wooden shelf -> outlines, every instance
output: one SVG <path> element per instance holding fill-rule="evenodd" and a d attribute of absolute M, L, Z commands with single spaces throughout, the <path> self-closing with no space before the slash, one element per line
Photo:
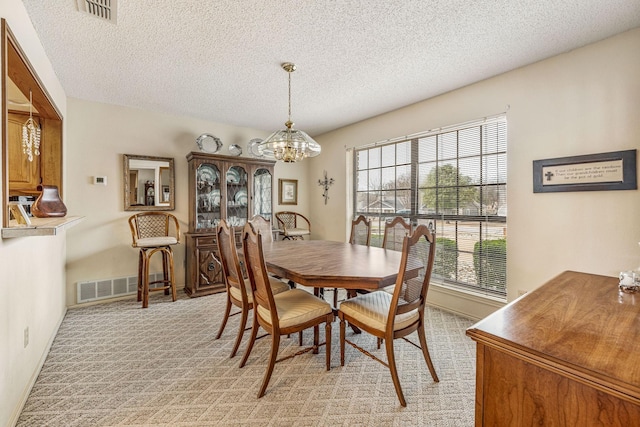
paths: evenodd
<path fill-rule="evenodd" d="M 85 217 L 77 216 L 67 216 L 60 218 L 30 218 L 31 222 L 29 226 L 16 224 L 18 223 L 14 220 L 10 220 L 10 228 L 2 228 L 2 238 L 30 237 L 31 236 L 45 236 L 56 235 L 58 231 L 72 227 L 82 221 Z"/>

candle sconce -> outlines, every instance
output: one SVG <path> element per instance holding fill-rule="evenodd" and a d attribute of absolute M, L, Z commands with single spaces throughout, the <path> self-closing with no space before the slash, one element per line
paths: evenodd
<path fill-rule="evenodd" d="M 326 169 L 324 172 L 324 179 L 319 179 L 317 184 L 323 187 L 323 192 L 322 196 L 324 197 L 325 201 L 325 206 L 327 203 L 327 201 L 329 197 L 328 194 L 329 187 L 334 184 L 334 179 L 332 178 L 328 178 L 327 173 Z"/>

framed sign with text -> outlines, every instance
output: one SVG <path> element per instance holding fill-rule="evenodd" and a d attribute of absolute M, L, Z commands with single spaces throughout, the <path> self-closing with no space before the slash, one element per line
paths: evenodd
<path fill-rule="evenodd" d="M 636 149 L 623 151 L 540 160 L 533 161 L 533 185 L 534 193 L 580 191 L 625 190 L 637 189 Z"/>

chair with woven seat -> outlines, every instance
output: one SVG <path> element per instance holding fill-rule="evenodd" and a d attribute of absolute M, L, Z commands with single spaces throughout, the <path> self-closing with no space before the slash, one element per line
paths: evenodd
<path fill-rule="evenodd" d="M 356 219 L 352 221 L 349 243 L 354 244 L 368 246 L 370 245 L 371 233 L 371 221 L 367 219 L 364 215 L 359 215 Z"/>
<path fill-rule="evenodd" d="M 342 303 L 338 312 L 340 323 L 340 358 L 342 367 L 345 362 L 345 343 L 348 343 L 366 355 L 371 357 L 389 368 L 397 396 L 402 406 L 407 406 L 401 387 L 395 360 L 394 340 L 400 338 L 420 348 L 428 368 L 434 381 L 439 382 L 437 375 L 429 354 L 425 333 L 425 306 L 435 253 L 435 237 L 425 225 L 419 225 L 413 234 L 404 238 L 401 262 L 393 294 L 385 292 L 372 292 L 349 299 Z M 386 342 L 385 343 L 387 362 L 382 361 L 369 352 L 346 338 L 346 322 Z M 417 330 L 420 346 L 405 338 Z"/>
<path fill-rule="evenodd" d="M 367 219 L 364 215 L 360 215 L 354 220 L 352 220 L 349 242 L 351 244 L 357 245 L 370 246 L 371 232 L 371 221 Z M 369 291 L 359 290 L 347 290 L 347 298 L 351 298 L 358 292 L 365 293 Z M 337 307 L 338 297 L 338 289 L 331 289 L 334 293 L 334 307 Z"/>
<path fill-rule="evenodd" d="M 331 324 L 334 319 L 332 307 L 325 301 L 301 289 L 292 289 L 274 295 L 271 289 L 265 264 L 261 236 L 255 230 L 251 223 L 247 223 L 242 232 L 243 251 L 249 277 L 253 292 L 255 305 L 251 338 L 240 366 L 244 366 L 251 352 L 259 327 L 263 328 L 272 338 L 270 355 L 267 369 L 257 396 L 259 398 L 264 395 L 276 363 L 310 351 L 317 353 L 320 345 L 319 340 L 319 325 L 325 322 L 326 356 L 326 369 L 330 371 L 331 345 Z M 313 345 L 294 354 L 277 360 L 280 337 L 307 329 L 314 327 L 314 340 Z"/>
<path fill-rule="evenodd" d="M 164 212 L 144 212 L 133 215 L 128 219 L 132 237 L 132 247 L 140 249 L 139 254 L 137 294 L 137 300 L 142 302 L 142 308 L 148 308 L 149 292 L 164 290 L 166 296 L 171 290 L 172 300 L 176 302 L 177 296 L 174 269 L 173 252 L 171 246 L 179 243 L 180 235 L 180 228 L 177 218 L 171 214 Z M 149 281 L 149 275 L 151 259 L 155 253 L 162 253 L 163 276 L 161 280 Z M 162 286 L 151 286 L 161 284 Z"/>
<path fill-rule="evenodd" d="M 255 215 L 248 221 L 253 224 L 256 231 L 260 233 L 263 239 L 267 239 L 264 241 L 273 242 L 273 231 L 272 226 L 270 220 L 261 215 Z"/>
<path fill-rule="evenodd" d="M 304 239 L 304 235 L 310 235 L 310 221 L 303 215 L 296 212 L 282 211 L 276 213 L 275 216 L 280 229 L 280 233 L 283 237 L 283 240 L 291 240 Z"/>
<path fill-rule="evenodd" d="M 235 241 L 233 228 L 228 226 L 227 222 L 222 218 L 216 229 L 216 238 L 227 290 L 227 297 L 226 306 L 221 325 L 215 339 L 220 339 L 229 318 L 241 313 L 241 318 L 237 336 L 230 357 L 233 358 L 236 354 L 243 337 L 246 328 L 249 312 L 253 307 L 253 295 L 249 280 L 244 278 L 240 264 Z M 274 278 L 270 278 L 269 283 L 274 294 L 289 290 L 289 286 L 282 282 Z M 232 305 L 237 307 L 241 310 L 230 315 Z"/>
<path fill-rule="evenodd" d="M 384 236 L 382 246 L 383 248 L 398 251 L 402 250 L 404 237 L 411 234 L 412 228 L 411 224 L 406 222 L 402 217 L 399 216 L 394 218 L 390 221 L 385 223 Z"/>

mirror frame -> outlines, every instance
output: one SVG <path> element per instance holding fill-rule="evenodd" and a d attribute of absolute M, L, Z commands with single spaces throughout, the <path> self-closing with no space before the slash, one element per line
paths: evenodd
<path fill-rule="evenodd" d="M 123 189 L 124 211 L 167 211 L 175 209 L 175 170 L 173 158 L 150 156 L 123 154 Z M 160 162 L 169 162 L 169 200 L 168 204 L 148 206 L 149 205 L 131 205 L 128 195 L 131 189 L 130 174 L 131 169 L 129 165 L 131 160 L 146 160 Z M 158 197 L 162 197 L 162 183 L 156 185 L 156 189 L 155 193 Z"/>

